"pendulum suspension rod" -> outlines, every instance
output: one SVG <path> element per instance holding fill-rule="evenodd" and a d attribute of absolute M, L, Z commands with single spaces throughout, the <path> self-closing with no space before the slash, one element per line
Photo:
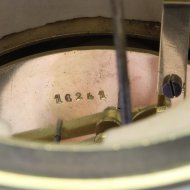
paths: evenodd
<path fill-rule="evenodd" d="M 116 48 L 117 62 L 118 73 L 119 93 L 119 105 L 121 110 L 121 114 L 122 124 L 127 124 L 131 122 L 132 121 L 131 104 L 130 91 L 130 87 L 129 80 L 127 63 L 126 48 L 126 42 L 124 30 L 123 21 L 123 1 L 121 0 L 111 0 L 111 6 L 113 18 L 113 23 L 114 43 Z"/>

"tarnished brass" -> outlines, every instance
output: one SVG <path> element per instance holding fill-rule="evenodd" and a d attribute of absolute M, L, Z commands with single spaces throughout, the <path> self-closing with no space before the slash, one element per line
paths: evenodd
<path fill-rule="evenodd" d="M 146 120 L 141 123 L 134 123 L 132 127 L 127 127 L 123 138 L 121 133 L 113 133 L 118 137 L 125 140 L 122 147 L 118 142 L 108 138 L 107 142 L 101 146 L 92 145 L 91 147 L 67 146 L 62 146 L 51 143 L 51 144 L 27 141 L 17 138 L 4 139 L 0 137 L 0 185 L 7 188 L 24 189 L 69 189 L 136 189 L 152 188 L 184 182 L 189 180 L 189 155 L 188 146 L 183 146 L 189 143 L 189 119 L 188 115 L 190 102 L 186 101 L 187 105 L 183 104 L 179 109 L 175 109 L 165 115 L 163 113 L 160 121 L 158 117 L 149 120 Z M 56 23 L 61 27 L 56 30 L 52 29 L 48 30 L 49 25 L 45 30 L 30 30 L 27 34 L 21 33 L 16 35 L 17 41 L 12 37 L 4 38 L 0 44 L 2 52 L 1 54 L 13 51 L 20 47 L 24 47 L 31 43 L 36 43 L 40 41 L 47 40 L 45 33 L 49 31 L 48 36 L 54 38 L 58 38 L 62 36 L 63 31 L 69 30 L 69 25 L 65 25 L 61 23 Z M 153 39 L 156 32 L 155 39 L 159 40 L 159 27 L 155 28 L 150 27 L 149 23 L 136 22 L 143 25 L 145 32 L 138 30 L 137 26 L 133 27 L 133 21 L 128 21 L 133 35 L 139 36 Z M 88 27 L 81 27 L 81 24 L 76 24 L 74 19 L 75 27 L 72 28 L 74 32 L 68 31 L 66 33 L 78 34 L 81 30 L 88 31 Z M 89 29 L 93 31 L 100 30 L 103 32 L 106 25 L 103 21 L 100 25 L 95 25 Z M 48 138 L 54 134 L 55 127 L 45 135 Z M 154 132 L 153 144 L 148 132 Z M 39 132 L 36 137 L 41 137 L 45 134 Z M 157 159 L 163 154 L 167 159 Z M 182 123 L 177 117 L 182 114 Z M 106 117 L 100 117 L 94 115 L 98 120 Z M 73 131 L 79 131 L 74 126 Z M 154 125 L 156 125 L 155 129 L 151 130 Z M 33 36 L 32 32 L 37 31 Z M 85 127 L 83 135 L 86 133 Z M 56 34 L 60 32 L 60 36 Z"/>
<path fill-rule="evenodd" d="M 163 106 L 149 106 L 144 108 L 136 109 L 135 113 L 134 111 L 133 114 L 133 121 L 136 121 L 147 118 L 150 116 L 152 116 L 158 113 L 161 113 L 167 110 L 169 107 L 165 105 L 161 105 Z"/>
<path fill-rule="evenodd" d="M 38 42 L 42 42 L 47 40 L 49 38 L 53 39 L 71 36 L 81 35 L 85 35 L 102 34 L 112 34 L 112 23 L 111 19 L 107 18 L 99 17 L 94 18 L 81 18 L 70 20 L 48 24 L 44 26 L 13 34 L 5 37 L 1 39 L 0 50 L 0 55 L 13 51 L 19 48 L 25 47 L 28 45 L 34 44 Z M 130 36 L 134 36 L 143 38 L 152 39 L 157 41 L 159 39 L 160 31 L 160 23 L 158 22 L 143 21 L 133 20 L 125 20 L 125 32 Z"/>
<path fill-rule="evenodd" d="M 98 113 L 93 115 L 82 117 L 78 119 L 69 121 L 65 121 L 63 124 L 61 132 L 62 140 L 66 139 L 71 138 L 87 135 L 96 133 L 97 134 L 106 130 L 120 125 L 121 123 L 120 115 L 117 109 L 113 108 L 107 108 L 104 112 Z M 53 142 L 56 128 L 51 126 L 46 128 L 41 128 L 13 135 L 13 137 L 33 141 L 48 141 Z"/>
<path fill-rule="evenodd" d="M 109 129 L 114 128 L 112 127 L 116 127 L 120 125 L 121 125 L 121 119 L 119 111 L 115 108 L 108 108 L 103 112 L 105 112 L 104 116 L 99 121 L 96 126 L 96 134 L 102 133 Z"/>
<path fill-rule="evenodd" d="M 111 107 L 106 109 L 103 112 L 95 114 L 89 116 L 81 117 L 81 118 L 69 121 L 65 121 L 62 127 L 60 136 L 62 137 L 62 140 L 72 138 L 74 138 L 91 134 L 96 134 L 95 142 L 99 142 L 102 141 L 103 136 L 105 135 L 102 133 L 109 129 L 120 126 L 121 124 L 121 120 L 119 111 L 115 108 Z M 27 140 L 32 141 L 48 141 L 53 142 L 56 130 L 54 126 L 49 126 L 51 127 L 44 128 L 40 128 L 20 133 L 14 134 L 13 137 Z M 158 106 L 151 106 L 143 108 L 135 109 L 133 112 L 133 121 L 137 121 L 143 119 L 144 119 L 157 113 L 160 113 L 166 111 L 168 107 L 168 105 Z"/>
<path fill-rule="evenodd" d="M 98 113 L 110 106 L 117 107 L 118 98 L 117 77 L 115 65 L 115 57 L 112 45 L 112 21 L 108 18 L 96 17 L 98 18 L 88 18 L 76 19 L 54 23 L 7 36 L 1 39 L 0 48 L 0 60 L 1 66 L 0 70 L 1 102 L 1 107 L 0 114 L 2 119 L 7 120 L 12 129 L 12 134 L 56 124 L 57 119 L 72 120 L 87 115 Z M 132 107 L 142 106 L 155 103 L 156 95 L 154 88 L 156 84 L 156 78 L 158 57 L 152 49 L 158 42 L 160 31 L 160 23 L 152 22 L 129 20 L 125 20 L 125 31 L 131 38 L 129 45 L 130 51 L 128 54 L 130 74 L 130 80 L 132 81 L 131 90 L 132 94 L 137 94 L 132 97 Z M 44 43 L 53 41 L 57 39 L 56 43 L 58 50 L 50 52 L 43 52 L 48 45 Z M 89 37 L 94 35 L 102 37 L 101 43 L 97 45 L 97 40 Z M 140 88 L 138 86 L 144 86 L 144 91 L 139 99 Z M 146 45 L 144 39 L 152 40 L 152 45 Z M 38 44 L 42 44 L 31 51 L 28 47 L 33 46 Z M 16 61 L 11 59 L 18 59 L 29 55 L 32 54 L 32 57 L 27 57 Z M 103 36 L 110 36 L 109 40 L 104 39 Z M 81 98 L 75 95 L 81 93 Z M 78 41 L 74 41 L 77 36 Z M 85 40 L 81 37 L 86 36 Z M 140 39 L 143 39 L 141 43 Z M 33 54 L 40 53 L 37 55 Z"/>
<path fill-rule="evenodd" d="M 87 50 L 83 49 L 75 50 L 70 50 L 65 52 L 55 53 L 48 55 L 41 54 L 36 57 L 26 59 L 13 62 L 4 66 L 0 67 L 0 98 L 1 107 L 0 112 L 1 118 L 7 121 L 11 127 L 12 134 L 43 127 L 55 125 L 58 119 L 65 121 L 71 120 L 88 115 L 94 114 L 100 112 L 110 106 L 118 107 L 118 95 L 117 74 L 116 70 L 114 50 L 94 46 L 94 49 Z M 150 53 L 145 53 L 133 51 L 129 51 L 128 55 L 131 87 L 132 103 L 133 108 L 149 106 L 156 104 L 157 97 L 156 90 L 157 78 L 158 56 Z"/>

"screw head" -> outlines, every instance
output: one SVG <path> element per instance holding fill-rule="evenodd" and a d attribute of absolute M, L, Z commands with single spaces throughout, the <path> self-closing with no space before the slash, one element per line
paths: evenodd
<path fill-rule="evenodd" d="M 167 75 L 164 79 L 162 87 L 163 89 L 163 93 L 166 97 L 171 98 L 177 97 L 181 95 L 182 91 L 182 82 L 181 78 L 177 75 L 175 74 L 171 74 L 173 75 Z"/>

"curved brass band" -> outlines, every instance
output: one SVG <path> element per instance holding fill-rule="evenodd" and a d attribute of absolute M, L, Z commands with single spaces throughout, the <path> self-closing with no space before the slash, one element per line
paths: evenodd
<path fill-rule="evenodd" d="M 164 3 L 164 4 L 169 5 L 190 5 L 190 1 L 188 0 L 165 0 Z"/>
<path fill-rule="evenodd" d="M 42 41 L 46 41 L 51 39 L 63 37 L 69 37 L 69 36 L 85 34 L 85 35 L 102 34 L 112 34 L 112 20 L 108 18 L 97 17 L 95 18 L 82 18 L 65 21 L 62 21 L 45 25 L 45 26 L 40 27 L 9 35 L 4 37 L 0 41 L 1 41 L 0 46 L 0 55 L 4 55 L 3 54 L 25 46 L 38 43 Z M 139 21 L 131 20 L 125 20 L 125 31 L 128 35 L 137 36 L 148 39 L 159 40 L 160 32 L 160 23 L 156 22 Z"/>
<path fill-rule="evenodd" d="M 126 190 L 151 188 L 155 187 L 159 187 L 184 182 L 190 179 L 190 164 L 185 166 L 165 171 L 161 171 L 153 173 L 134 176 L 126 177 L 106 178 L 98 179 L 66 179 L 45 177 L 25 175 L 13 173 L 2 171 L 0 171 L 0 184 L 5 187 L 24 189 L 47 190 L 90 190 L 88 189 L 95 190 L 114 190 L 121 189 Z"/>

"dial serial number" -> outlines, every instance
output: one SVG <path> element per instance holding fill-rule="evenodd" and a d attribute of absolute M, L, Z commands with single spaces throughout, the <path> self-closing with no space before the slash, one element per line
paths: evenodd
<path fill-rule="evenodd" d="M 95 94 L 94 96 L 93 94 L 89 92 L 85 94 L 80 93 L 82 92 L 77 92 L 74 94 L 67 94 L 63 95 L 59 94 L 55 94 L 54 98 L 56 103 L 56 104 L 60 104 L 64 102 L 64 101 L 67 102 L 79 101 L 87 99 L 85 100 L 94 100 L 95 98 Z M 102 90 L 100 90 L 96 95 L 100 100 L 106 100 L 107 98 L 104 91 Z"/>

